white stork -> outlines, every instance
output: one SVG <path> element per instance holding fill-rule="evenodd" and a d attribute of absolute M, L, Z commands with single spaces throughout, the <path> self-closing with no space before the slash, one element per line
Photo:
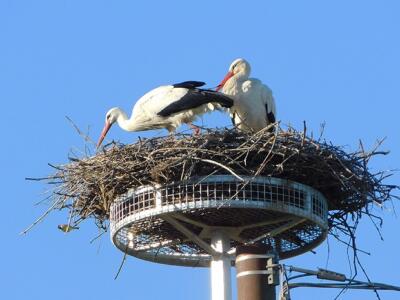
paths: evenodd
<path fill-rule="evenodd" d="M 257 79 L 249 78 L 250 72 L 251 71 L 250 64 L 244 59 L 240 58 L 233 61 L 229 68 L 229 71 L 216 89 L 218 91 L 222 89 L 223 93 L 233 98 L 234 104 L 230 109 L 231 118 L 234 125 L 240 129 L 246 131 L 258 131 L 264 128 L 268 125 L 276 121 L 276 111 L 275 102 L 270 88 Z"/>
<path fill-rule="evenodd" d="M 171 132 L 175 131 L 176 128 L 183 123 L 187 123 L 198 132 L 199 128 L 190 123 L 195 120 L 196 116 L 213 110 L 214 108 L 223 107 L 230 108 L 233 104 L 233 100 L 221 93 L 206 89 L 199 89 L 206 83 L 197 81 L 188 81 L 180 83 L 166 86 L 161 86 L 150 91 L 140 98 L 136 103 L 129 119 L 124 111 L 117 107 L 110 109 L 106 115 L 105 124 L 98 142 L 97 147 L 99 147 L 112 125 L 117 122 L 120 127 L 127 131 L 140 131 L 164 128 Z"/>

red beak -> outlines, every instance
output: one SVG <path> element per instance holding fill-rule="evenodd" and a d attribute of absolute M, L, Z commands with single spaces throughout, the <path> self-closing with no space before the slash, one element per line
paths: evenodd
<path fill-rule="evenodd" d="M 222 89 L 226 82 L 227 81 L 234 75 L 233 72 L 228 72 L 224 78 L 218 86 L 217 85 L 216 91 L 220 91 L 218 90 Z"/>
<path fill-rule="evenodd" d="M 100 146 L 108 132 L 111 127 L 112 124 L 108 121 L 106 121 L 105 125 L 102 131 L 99 139 L 97 145 L 97 149 Z"/>

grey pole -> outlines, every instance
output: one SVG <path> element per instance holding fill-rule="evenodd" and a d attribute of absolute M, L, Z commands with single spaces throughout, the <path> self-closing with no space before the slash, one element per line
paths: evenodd
<path fill-rule="evenodd" d="M 239 246 L 236 251 L 236 260 L 238 300 L 276 300 L 276 291 L 275 286 L 279 283 L 278 268 L 272 267 L 277 264 L 276 255 L 269 250 L 271 249 L 264 246 Z"/>

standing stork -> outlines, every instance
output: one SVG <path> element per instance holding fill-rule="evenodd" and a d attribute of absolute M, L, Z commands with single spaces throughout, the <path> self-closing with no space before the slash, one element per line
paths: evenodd
<path fill-rule="evenodd" d="M 127 131 L 140 131 L 164 128 L 171 132 L 175 131 L 177 127 L 183 123 L 186 123 L 195 130 L 196 135 L 199 133 L 199 128 L 191 124 L 198 115 L 205 113 L 220 107 L 230 108 L 233 104 L 233 100 L 220 92 L 198 88 L 206 83 L 197 81 L 188 81 L 180 83 L 166 86 L 161 86 L 150 91 L 141 97 L 136 103 L 133 108 L 132 114 L 129 119 L 124 111 L 117 107 L 110 109 L 106 115 L 105 124 L 96 147 L 101 145 L 107 133 L 113 124 L 117 122 L 120 127 Z"/>
<path fill-rule="evenodd" d="M 218 91 L 222 89 L 223 93 L 233 98 L 234 104 L 230 109 L 231 118 L 234 125 L 240 129 L 246 131 L 258 131 L 264 128 L 268 125 L 276 122 L 276 111 L 275 102 L 270 88 L 257 79 L 249 77 L 251 69 L 250 64 L 244 59 L 240 58 L 233 61 L 229 68 L 229 71 L 216 89 Z"/>

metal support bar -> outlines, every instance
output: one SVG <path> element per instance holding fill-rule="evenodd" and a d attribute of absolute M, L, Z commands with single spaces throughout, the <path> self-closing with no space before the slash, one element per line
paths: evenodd
<path fill-rule="evenodd" d="M 174 218 L 185 222 L 196 226 L 202 228 L 208 228 L 209 226 L 204 223 L 194 220 L 188 217 L 181 213 L 173 213 L 173 216 Z"/>
<path fill-rule="evenodd" d="M 208 244 L 194 233 L 187 228 L 178 221 L 172 217 L 167 215 L 164 215 L 160 217 L 170 224 L 179 231 L 206 251 L 212 256 L 218 256 L 219 254 Z"/>
<path fill-rule="evenodd" d="M 238 228 L 226 227 L 210 226 L 205 224 L 201 222 L 190 218 L 181 213 L 174 213 L 173 216 L 175 219 L 191 224 L 200 228 L 202 228 L 202 230 L 198 236 L 201 238 L 210 238 L 212 234 L 212 231 L 219 230 L 223 230 L 229 237 L 229 238 L 237 241 L 241 243 L 245 243 L 245 240 L 240 237 L 240 233 L 242 230 L 239 226 Z"/>
<path fill-rule="evenodd" d="M 287 216 L 279 218 L 278 218 L 271 220 L 264 221 L 241 226 L 237 228 L 241 231 L 252 228 L 259 227 L 263 226 L 270 225 L 287 221 L 289 221 L 293 220 L 293 216 Z"/>
<path fill-rule="evenodd" d="M 274 229 L 267 233 L 257 237 L 248 242 L 247 244 L 251 244 L 260 240 L 267 237 L 272 237 L 277 235 L 289 229 L 294 227 L 303 222 L 307 220 L 305 219 L 297 218 L 279 227 Z"/>
<path fill-rule="evenodd" d="M 219 253 L 218 257 L 213 256 L 211 263 L 211 278 L 212 296 L 212 300 L 232 300 L 231 283 L 231 259 L 227 252 L 230 247 L 230 239 L 223 230 L 217 230 L 212 233 L 211 243 L 215 251 Z"/>

